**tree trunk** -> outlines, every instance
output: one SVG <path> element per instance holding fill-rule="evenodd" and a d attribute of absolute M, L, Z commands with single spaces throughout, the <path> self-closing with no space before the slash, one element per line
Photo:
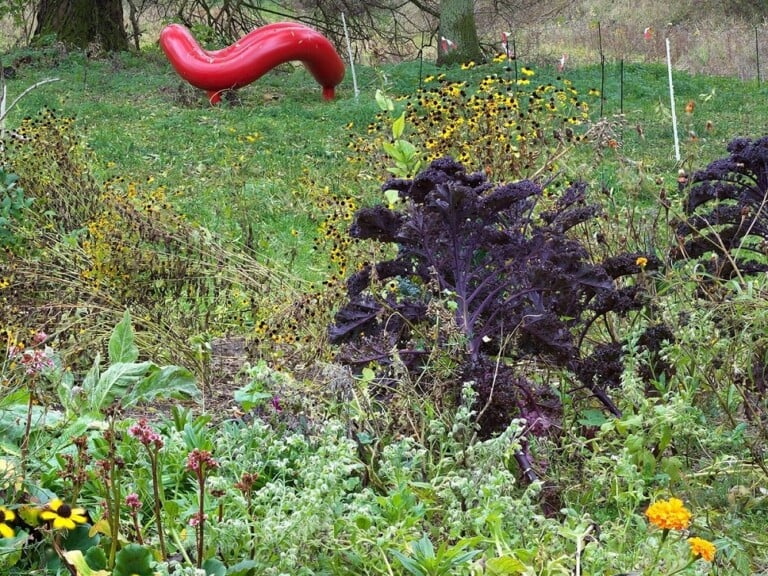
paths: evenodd
<path fill-rule="evenodd" d="M 437 65 L 464 63 L 471 61 L 480 62 L 483 58 L 479 42 L 474 12 L 474 0 L 440 0 L 440 38 L 438 44 L 438 50 Z"/>
<path fill-rule="evenodd" d="M 128 40 L 124 25 L 122 0 L 40 0 L 37 12 L 37 26 L 34 33 L 35 38 L 54 33 L 58 39 L 68 45 L 83 48 L 94 42 L 98 42 L 103 49 L 109 51 L 128 50 Z"/>

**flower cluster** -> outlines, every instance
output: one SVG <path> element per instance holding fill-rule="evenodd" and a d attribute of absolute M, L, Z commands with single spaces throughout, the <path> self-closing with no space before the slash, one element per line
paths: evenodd
<path fill-rule="evenodd" d="M 160 435 L 149 426 L 146 419 L 142 418 L 137 422 L 129 427 L 128 432 L 131 436 L 139 440 L 144 446 L 148 447 L 153 446 L 157 449 L 163 448 L 164 442 Z"/>
<path fill-rule="evenodd" d="M 210 452 L 206 450 L 195 449 L 189 453 L 186 466 L 188 470 L 199 473 L 201 470 L 208 469 L 214 469 L 218 468 L 218 462 L 215 460 Z"/>
<path fill-rule="evenodd" d="M 668 500 L 661 500 L 649 506 L 646 512 L 646 516 L 651 523 L 664 530 L 674 529 L 681 530 L 688 528 L 692 516 L 690 511 L 686 508 L 681 500 L 676 498 L 671 498 Z"/>
<path fill-rule="evenodd" d="M 443 74 L 425 77 L 423 86 L 413 95 L 402 97 L 405 123 L 409 128 L 409 140 L 422 154 L 422 160 L 425 164 L 444 156 L 451 156 L 472 170 L 484 170 L 500 180 L 515 180 L 557 170 L 557 161 L 566 149 L 585 141 L 586 137 L 576 132 L 589 118 L 589 107 L 569 80 L 561 79 L 537 86 L 528 86 L 535 73 L 532 68 L 522 67 L 521 77 L 512 78 L 508 67 L 501 73 L 490 73 L 477 81 L 470 79 L 451 81 Z M 367 137 L 358 137 L 353 134 L 349 146 L 355 153 L 350 161 L 370 165 L 378 161 L 377 150 L 389 133 L 388 114 L 385 110 L 367 128 Z M 505 62 L 506 56 L 502 55 L 496 62 Z M 474 64 L 461 68 L 468 71 Z"/>
<path fill-rule="evenodd" d="M 8 355 L 9 359 L 17 361 L 23 366 L 26 374 L 29 375 L 39 374 L 46 371 L 55 368 L 53 349 L 49 345 L 42 348 L 26 347 L 14 344 L 8 347 Z M 39 345 L 45 342 L 49 336 L 43 332 L 37 332 L 33 337 L 33 345 Z"/>
<path fill-rule="evenodd" d="M 125 501 L 126 504 L 131 511 L 132 514 L 138 512 L 141 508 L 142 504 L 137 493 L 131 493 L 126 496 Z"/>
<path fill-rule="evenodd" d="M 662 544 L 670 530 L 686 530 L 690 525 L 692 514 L 679 498 L 671 498 L 667 500 L 660 500 L 649 506 L 645 513 L 650 523 L 665 531 Z M 709 541 L 699 537 L 691 537 L 687 540 L 690 547 L 691 555 L 690 564 L 700 557 L 706 561 L 712 562 L 716 553 L 716 546 Z"/>
<path fill-rule="evenodd" d="M 713 561 L 716 551 L 716 547 L 710 542 L 699 537 L 694 537 L 687 539 L 694 557 L 700 557 L 709 562 Z"/>

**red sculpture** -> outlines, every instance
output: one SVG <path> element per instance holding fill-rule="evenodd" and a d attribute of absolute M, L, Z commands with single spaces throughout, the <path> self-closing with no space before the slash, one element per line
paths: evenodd
<path fill-rule="evenodd" d="M 327 101 L 334 97 L 336 87 L 343 79 L 345 72 L 344 64 L 334 47 L 327 38 L 312 28 L 298 23 L 282 22 L 267 25 L 250 32 L 234 44 L 221 50 L 209 51 L 202 49 L 186 27 L 176 24 L 171 24 L 163 29 L 160 36 L 160 44 L 171 64 L 179 75 L 194 86 L 207 91 L 212 104 L 219 103 L 222 90 L 239 88 L 256 80 L 275 67 L 283 63 L 296 60 L 301 61 L 321 86 L 323 96 Z"/>

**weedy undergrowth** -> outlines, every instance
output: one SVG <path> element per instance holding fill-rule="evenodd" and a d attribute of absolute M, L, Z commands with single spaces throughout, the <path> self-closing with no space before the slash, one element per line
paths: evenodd
<path fill-rule="evenodd" d="M 383 189 L 399 191 L 401 210 L 379 205 L 357 211 L 350 233 L 354 238 L 398 246 L 396 257 L 366 266 L 347 280 L 348 297 L 330 330 L 331 341 L 339 345 L 339 360 L 359 371 L 374 366 L 381 386 L 396 387 L 401 371 L 408 372 L 423 394 L 443 396 L 443 403 L 456 399 L 461 382 L 474 381 L 478 394 L 477 414 L 483 436 L 505 429 L 512 417 L 524 417 L 533 433 L 546 433 L 558 425 L 559 400 L 548 383 L 535 377 L 544 367 L 570 370 L 613 414 L 620 414 L 606 387 L 612 383 L 597 377 L 587 340 L 597 320 L 611 314 L 622 316 L 635 313 L 647 305 L 643 283 L 635 280 L 661 264 L 654 255 L 624 253 L 598 261 L 569 232 L 596 217 L 600 210 L 587 202 L 586 185 L 576 184 L 544 203 L 542 187 L 529 180 L 494 186 L 483 173 L 467 173 L 463 165 L 450 158 L 437 159 L 413 179 L 388 180 Z M 448 390 L 436 383 L 434 367 L 447 355 L 451 364 Z M 617 338 L 610 343 L 620 357 L 623 345 Z M 540 368 L 523 367 L 533 359 Z"/>
<path fill-rule="evenodd" d="M 257 302 L 265 291 L 266 280 L 280 274 L 258 262 L 252 251 L 230 244 L 176 212 L 164 187 L 155 185 L 151 177 L 139 183 L 120 176 L 103 183 L 94 176 L 95 156 L 83 143 L 74 119 L 44 109 L 38 116 L 23 120 L 8 148 L 7 160 L 14 174 L 4 185 L 12 228 L 0 228 L 0 238 L 18 257 L 0 261 L 0 320 L 8 327 L 20 328 L 27 324 L 45 327 L 63 343 L 71 340 L 72 348 L 62 347 L 61 354 L 70 358 L 84 354 L 83 341 L 107 341 L 102 327 L 130 306 L 147 347 L 154 341 L 165 349 L 175 349 L 173 362 L 195 363 L 203 375 L 205 371 L 195 343 L 235 328 L 245 330 L 258 321 L 257 314 L 269 315 L 276 303 L 262 313 Z M 289 279 L 284 277 L 284 294 L 291 294 Z"/>

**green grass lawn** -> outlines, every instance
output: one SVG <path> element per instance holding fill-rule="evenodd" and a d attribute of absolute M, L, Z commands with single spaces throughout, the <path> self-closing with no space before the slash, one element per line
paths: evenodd
<path fill-rule="evenodd" d="M 434 72 L 432 65 L 415 62 L 387 68 L 357 70 L 360 95 L 355 99 L 349 73 L 333 102 L 324 102 L 313 79 L 301 68 L 283 66 L 238 92 L 238 105 L 209 106 L 203 93 L 184 84 L 158 52 L 139 56 L 124 54 L 101 60 L 88 60 L 75 52 L 59 58 L 20 66 L 15 78 L 7 82 L 10 99 L 35 82 L 55 76 L 60 81 L 44 85 L 25 96 L 9 114 L 8 126 L 46 106 L 76 119 L 84 139 L 94 152 L 98 174 L 105 178 L 117 175 L 140 182 L 150 177 L 170 191 L 183 211 L 211 229 L 237 236 L 248 221 L 267 238 L 282 238 L 280 232 L 296 216 L 295 203 L 306 201 L 306 179 L 358 197 L 376 197 L 376 182 L 352 183 L 346 160 L 350 121 L 361 134 L 377 110 L 373 96 L 379 88 L 394 96 L 409 94 L 419 87 L 419 71 L 424 77 Z M 766 125 L 766 112 L 761 103 L 767 89 L 732 79 L 674 74 L 681 162 L 675 160 L 666 69 L 660 66 L 626 65 L 622 88 L 619 64 L 607 63 L 603 83 L 599 67 L 569 71 L 567 76 L 582 94 L 604 84 L 602 115 L 611 119 L 623 110 L 624 121 L 618 134 L 623 148 L 596 167 L 588 156 L 570 160 L 572 173 L 635 197 L 634 186 L 647 187 L 646 179 L 664 178 L 668 185 L 675 179 L 678 168 L 697 169 L 724 152 L 725 143 L 736 136 L 759 136 Z M 477 79 L 500 68 L 492 64 L 470 70 L 446 70 L 451 79 Z M 533 81 L 543 84 L 554 80 L 555 70 L 539 69 Z M 590 117 L 599 117 L 600 102 L 592 98 Z M 689 101 L 696 105 L 692 114 L 684 112 Z"/>

